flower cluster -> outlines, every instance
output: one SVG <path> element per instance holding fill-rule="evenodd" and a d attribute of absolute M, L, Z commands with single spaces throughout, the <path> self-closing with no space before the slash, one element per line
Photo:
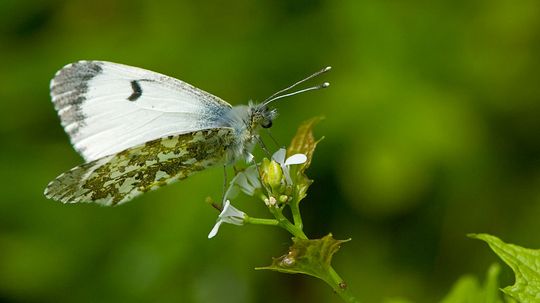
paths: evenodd
<path fill-rule="evenodd" d="M 340 240 L 334 239 L 331 233 L 319 239 L 311 239 L 303 232 L 303 222 L 300 210 L 300 202 L 306 197 L 308 189 L 313 182 L 305 173 L 311 162 L 316 147 L 320 140 L 316 140 L 311 129 L 321 120 L 319 116 L 301 123 L 287 150 L 281 148 L 269 158 L 264 158 L 259 162 L 252 161 L 254 157 L 248 157 L 248 162 L 252 164 L 234 176 L 224 194 L 223 207 L 214 206 L 222 211 L 208 237 L 214 237 L 223 223 L 238 225 L 254 224 L 272 226 L 282 228 L 292 235 L 292 243 L 287 252 L 280 257 L 274 258 L 271 265 L 255 268 L 261 270 L 269 270 L 292 274 L 304 274 L 318 278 L 326 282 L 345 302 L 357 302 L 344 281 L 333 268 L 331 264 L 332 258 L 342 244 L 350 240 Z M 262 201 L 273 218 L 254 218 L 232 206 L 230 201 L 240 192 Z"/>
<path fill-rule="evenodd" d="M 256 163 L 248 167 L 243 171 L 238 173 L 231 181 L 229 186 L 224 195 L 224 205 L 215 225 L 208 236 L 210 238 L 214 237 L 217 233 L 222 223 L 227 223 L 237 225 L 243 225 L 249 218 L 245 213 L 232 206 L 229 199 L 234 198 L 239 190 L 247 195 L 260 198 L 270 208 L 274 208 L 289 201 L 294 182 L 290 172 L 290 166 L 304 163 L 308 160 L 305 154 L 294 154 L 286 159 L 286 150 L 282 148 L 273 154 L 271 160 L 264 158 L 260 164 Z M 271 221 L 271 219 L 254 219 L 256 220 Z"/>

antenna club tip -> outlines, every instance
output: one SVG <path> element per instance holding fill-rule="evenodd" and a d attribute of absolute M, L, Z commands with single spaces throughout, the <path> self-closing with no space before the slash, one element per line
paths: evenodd
<path fill-rule="evenodd" d="M 321 84 L 321 88 L 326 88 L 330 86 L 330 83 L 328 82 L 323 82 L 325 83 Z"/>
<path fill-rule="evenodd" d="M 332 67 L 330 66 L 328 66 L 324 68 L 323 71 L 326 72 L 332 69 Z"/>

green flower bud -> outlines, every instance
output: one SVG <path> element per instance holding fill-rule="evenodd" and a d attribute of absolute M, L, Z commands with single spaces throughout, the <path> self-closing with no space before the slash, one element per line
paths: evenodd
<path fill-rule="evenodd" d="M 263 183 L 267 186 L 271 188 L 272 192 L 276 193 L 280 193 L 285 183 L 284 181 L 284 177 L 282 169 L 279 163 L 264 158 L 261 165 L 261 179 Z"/>

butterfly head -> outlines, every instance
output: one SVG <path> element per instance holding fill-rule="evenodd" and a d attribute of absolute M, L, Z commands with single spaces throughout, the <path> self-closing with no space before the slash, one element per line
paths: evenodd
<path fill-rule="evenodd" d="M 250 107 L 251 111 L 250 120 L 251 118 L 250 125 L 252 129 L 260 127 L 264 128 L 268 128 L 272 127 L 273 120 L 277 117 L 277 109 L 271 109 L 263 103 L 260 104 L 252 105 Z"/>

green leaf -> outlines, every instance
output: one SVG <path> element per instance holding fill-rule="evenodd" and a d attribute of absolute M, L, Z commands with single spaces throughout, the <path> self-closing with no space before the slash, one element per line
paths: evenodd
<path fill-rule="evenodd" d="M 307 155 L 307 161 L 303 164 L 299 166 L 298 172 L 302 173 L 310 166 L 315 148 L 320 140 L 315 140 L 312 129 L 313 130 L 314 126 L 324 119 L 323 117 L 315 117 L 305 121 L 300 125 L 287 150 L 287 154 L 288 156 L 299 153 Z"/>
<path fill-rule="evenodd" d="M 502 289 L 505 293 L 517 300 L 519 302 L 540 302 L 540 250 L 527 249 L 516 245 L 505 243 L 497 237 L 487 234 L 470 234 L 469 237 L 485 241 L 490 247 L 505 263 L 511 267 L 515 274 L 516 278 L 515 284 Z"/>
<path fill-rule="evenodd" d="M 324 119 L 321 117 L 315 117 L 305 121 L 300 125 L 287 150 L 287 157 L 298 153 L 305 154 L 307 158 L 306 162 L 300 165 L 294 165 L 291 169 L 291 177 L 295 185 L 294 190 L 294 196 L 293 203 L 297 204 L 306 197 L 308 188 L 314 182 L 305 175 L 305 170 L 310 166 L 316 146 L 323 139 L 315 140 L 313 133 L 314 126 Z"/>
<path fill-rule="evenodd" d="M 487 278 L 483 286 L 481 286 L 477 278 L 473 276 L 467 275 L 463 276 L 455 283 L 450 292 L 440 303 L 499 303 L 503 302 L 500 297 L 498 286 L 498 276 L 500 271 L 500 267 L 497 263 L 490 266 L 487 274 Z"/>
<path fill-rule="evenodd" d="M 259 270 L 271 270 L 286 273 L 297 274 L 297 273 L 309 275 L 319 278 L 330 284 L 332 283 L 331 273 L 331 261 L 333 256 L 339 249 L 341 244 L 351 240 L 337 240 L 333 238 L 332 233 L 320 239 L 307 240 L 307 239 L 292 238 L 293 244 L 289 249 L 288 253 L 278 258 L 274 258 L 271 266 L 255 268 Z"/>

